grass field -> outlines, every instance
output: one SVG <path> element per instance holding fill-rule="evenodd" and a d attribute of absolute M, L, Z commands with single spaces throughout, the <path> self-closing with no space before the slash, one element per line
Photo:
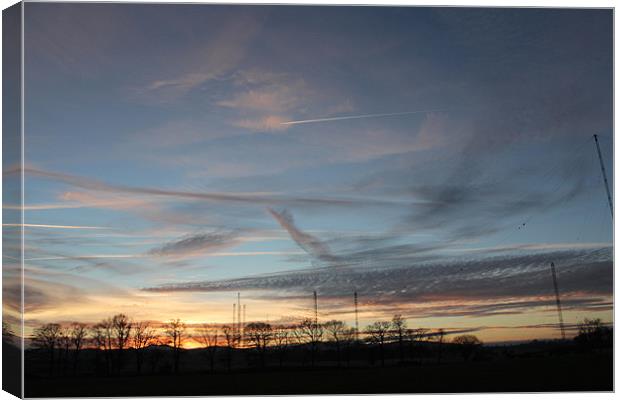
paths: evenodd
<path fill-rule="evenodd" d="M 582 391 L 613 391 L 613 360 L 611 351 L 603 353 L 554 355 L 546 357 L 507 359 L 475 362 L 457 362 L 446 364 L 352 368 L 328 368 L 312 369 L 308 368 L 282 369 L 210 373 L 192 373 L 176 375 L 128 376 L 114 377 L 82 377 L 26 378 L 26 397 L 92 396 L 129 396 L 150 395 L 169 396 L 192 395 L 232 395 L 321 394 L 402 393 L 505 392 Z"/>

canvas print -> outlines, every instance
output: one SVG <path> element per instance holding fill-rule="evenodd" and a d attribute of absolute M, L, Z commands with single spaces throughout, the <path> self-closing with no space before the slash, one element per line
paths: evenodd
<path fill-rule="evenodd" d="M 613 391 L 613 9 L 501 8 L 22 2 L 3 11 L 3 389 L 19 397 L 51 397 Z"/>

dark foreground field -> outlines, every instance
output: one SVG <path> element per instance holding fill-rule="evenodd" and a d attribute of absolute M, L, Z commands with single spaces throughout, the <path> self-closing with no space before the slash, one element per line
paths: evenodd
<path fill-rule="evenodd" d="M 613 391 L 613 361 L 611 352 L 600 353 L 555 355 L 541 358 L 504 359 L 495 361 L 463 362 L 444 364 L 352 368 L 348 369 L 326 368 L 317 369 L 303 368 L 225 373 L 198 373 L 175 375 L 105 377 L 62 377 L 46 378 L 34 377 L 26 378 L 26 397 L 91 396 L 135 396 L 228 395 L 327 394 L 401 393 L 503 392 L 580 391 Z"/>

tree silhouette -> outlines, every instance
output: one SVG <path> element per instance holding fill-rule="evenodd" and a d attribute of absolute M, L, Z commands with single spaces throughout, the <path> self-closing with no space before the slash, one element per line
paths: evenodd
<path fill-rule="evenodd" d="M 305 342 L 310 346 L 311 360 L 311 365 L 314 366 L 316 361 L 316 355 L 319 344 L 322 338 L 324 333 L 324 329 L 322 325 L 317 323 L 314 319 L 306 318 L 301 321 L 298 327 L 301 337 L 305 338 Z"/>
<path fill-rule="evenodd" d="M 61 327 L 58 340 L 58 345 L 59 355 L 58 359 L 61 366 L 63 375 L 66 375 L 69 363 L 69 358 L 70 350 L 72 345 L 71 334 L 71 329 L 68 327 Z"/>
<path fill-rule="evenodd" d="M 133 333 L 131 337 L 131 344 L 134 350 L 136 357 L 136 370 L 138 374 L 141 374 L 145 350 L 155 342 L 156 336 L 155 332 L 148 323 L 142 322 L 133 325 Z"/>
<path fill-rule="evenodd" d="M 289 327 L 283 326 L 278 326 L 273 329 L 273 346 L 278 354 L 279 366 L 282 367 L 284 359 L 290 343 L 291 337 L 291 332 Z"/>
<path fill-rule="evenodd" d="M 174 372 L 179 373 L 180 355 L 183 344 L 184 338 L 184 334 L 186 329 L 186 325 L 179 319 L 171 319 L 165 326 L 165 333 L 169 340 L 169 344 L 173 350 L 174 368 Z"/>
<path fill-rule="evenodd" d="M 334 343 L 336 348 L 337 358 L 337 365 L 340 366 L 341 364 L 341 349 L 344 335 L 347 328 L 346 324 L 342 321 L 336 320 L 331 320 L 326 322 L 325 322 L 324 326 L 329 338 L 330 342 Z"/>
<path fill-rule="evenodd" d="M 458 346 L 465 361 L 467 361 L 476 350 L 478 347 L 482 346 L 482 342 L 474 335 L 461 335 L 454 338 L 452 342 Z"/>
<path fill-rule="evenodd" d="M 74 353 L 73 356 L 73 375 L 77 374 L 79 356 L 85 342 L 87 334 L 87 328 L 85 324 L 76 322 L 71 325 L 70 337 L 71 335 L 71 342 Z"/>
<path fill-rule="evenodd" d="M 612 329 L 603 325 L 600 319 L 590 319 L 586 318 L 578 324 L 578 334 L 573 340 L 583 349 L 589 350 L 594 348 L 609 347 L 613 346 L 613 334 Z"/>
<path fill-rule="evenodd" d="M 437 339 L 437 363 L 441 363 L 442 358 L 443 354 L 443 346 L 445 333 L 443 329 L 439 329 L 434 335 Z"/>
<path fill-rule="evenodd" d="M 49 372 L 50 376 L 53 375 L 54 365 L 55 359 L 54 355 L 56 347 L 57 347 L 61 331 L 61 325 L 54 323 L 48 323 L 34 330 L 33 335 L 33 343 L 35 347 L 47 351 L 49 354 Z"/>
<path fill-rule="evenodd" d="M 415 349 L 419 343 L 425 341 L 429 339 L 429 329 L 423 328 L 419 328 L 415 329 L 407 329 L 405 333 L 409 344 L 409 353 L 412 360 L 415 355 Z"/>
<path fill-rule="evenodd" d="M 394 339 L 398 342 L 399 346 L 399 353 L 400 361 L 403 362 L 404 360 L 404 340 L 406 335 L 407 327 L 407 322 L 399 313 L 393 316 L 391 324 L 392 325 L 393 335 Z"/>
<path fill-rule="evenodd" d="M 203 324 L 202 326 L 198 328 L 194 337 L 196 341 L 197 341 L 205 347 L 205 351 L 207 356 L 209 360 L 210 367 L 210 371 L 214 373 L 215 365 L 215 358 L 217 349 L 218 341 L 218 329 L 215 327 L 211 327 L 207 324 Z"/>
<path fill-rule="evenodd" d="M 356 339 L 357 333 L 355 328 L 347 328 L 342 331 L 340 336 L 342 345 L 344 352 L 345 357 L 347 366 L 350 366 L 351 356 L 351 352 L 354 344 L 357 344 Z"/>
<path fill-rule="evenodd" d="M 114 341 L 114 336 L 112 320 L 113 319 L 107 318 L 94 325 L 91 329 L 91 334 L 95 343 L 96 347 L 104 352 L 105 366 L 106 375 L 111 373 L 111 357 Z"/>
<path fill-rule="evenodd" d="M 235 329 L 228 325 L 222 326 L 222 331 L 226 345 L 227 349 L 227 368 L 229 372 L 231 370 L 232 356 L 232 351 L 235 346 L 237 342 L 237 337 L 235 333 Z"/>
<path fill-rule="evenodd" d="M 271 325 L 267 323 L 259 322 L 254 322 L 247 325 L 244 332 L 250 345 L 255 348 L 258 352 L 260 357 L 261 366 L 265 367 L 265 355 L 267 348 L 273 337 L 273 333 Z"/>
<path fill-rule="evenodd" d="M 367 341 L 372 344 L 378 345 L 380 352 L 381 361 L 381 365 L 384 366 L 385 364 L 385 351 L 384 349 L 385 343 L 388 338 L 389 330 L 390 332 L 391 323 L 387 321 L 377 321 L 367 327 L 365 331 L 367 337 Z"/>
<path fill-rule="evenodd" d="M 114 336 L 115 343 L 117 350 L 117 363 L 116 367 L 119 374 L 121 370 L 123 365 L 124 357 L 124 350 L 126 349 L 130 336 L 132 324 L 129 319 L 126 315 L 121 313 L 116 315 L 112 317 L 112 328 Z"/>

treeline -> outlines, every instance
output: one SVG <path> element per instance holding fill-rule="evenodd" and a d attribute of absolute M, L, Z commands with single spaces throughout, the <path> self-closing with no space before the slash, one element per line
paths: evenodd
<path fill-rule="evenodd" d="M 186 343 L 191 340 L 198 344 L 203 357 L 202 367 L 213 372 L 218 368 L 218 360 L 223 360 L 228 371 L 232 369 L 233 354 L 240 352 L 253 358 L 255 366 L 266 367 L 269 359 L 272 365 L 282 366 L 293 361 L 292 352 L 303 354 L 302 363 L 315 367 L 319 362 L 340 367 L 351 365 L 353 356 L 364 352 L 371 364 L 385 365 L 387 360 L 403 363 L 413 361 L 424 355 L 425 359 L 441 363 L 448 344 L 452 354 L 457 353 L 462 360 L 471 360 L 483 344 L 475 335 L 459 335 L 450 340 L 446 340 L 447 333 L 442 329 L 409 328 L 406 320 L 400 315 L 394 315 L 391 320 L 374 322 L 359 332 L 342 321 L 334 320 L 320 323 L 314 319 L 303 319 L 294 324 L 271 324 L 264 322 L 228 325 L 204 324 L 197 326 L 189 326 L 178 318 L 161 325 L 153 325 L 147 322 L 134 322 L 124 314 L 118 314 L 91 325 L 76 322 L 65 326 L 54 323 L 46 324 L 34 330 L 32 341 L 34 349 L 42 355 L 46 354 L 50 375 L 78 374 L 84 351 L 90 349 L 94 350 L 95 373 L 103 375 L 120 375 L 124 370 L 142 374 L 147 363 L 151 374 L 158 372 L 157 368 L 165 357 L 172 373 L 179 373 Z M 604 327 L 599 320 L 585 320 L 580 326 L 575 342 L 584 346 L 597 347 L 612 337 L 610 328 Z M 131 353 L 133 366 L 128 365 Z"/>

